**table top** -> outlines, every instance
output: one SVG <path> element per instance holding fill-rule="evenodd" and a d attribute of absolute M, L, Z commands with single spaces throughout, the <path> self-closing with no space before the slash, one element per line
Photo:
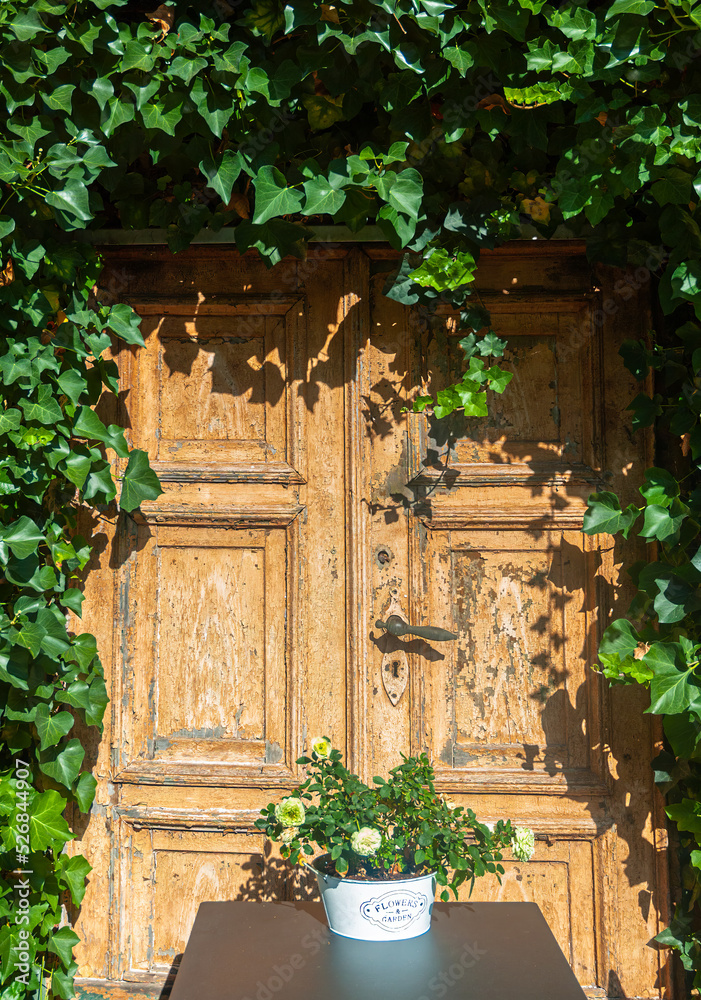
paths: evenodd
<path fill-rule="evenodd" d="M 201 904 L 169 1000 L 468 1000 L 583 1000 L 584 995 L 536 903 L 435 903 L 431 931 L 407 941 L 369 942 L 350 940 L 330 932 L 321 902 L 209 902 Z"/>

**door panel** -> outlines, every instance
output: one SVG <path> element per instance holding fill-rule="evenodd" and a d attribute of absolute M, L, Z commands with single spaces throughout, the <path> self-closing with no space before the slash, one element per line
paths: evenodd
<path fill-rule="evenodd" d="M 562 243 L 554 247 L 527 244 L 483 255 L 475 293 L 490 309 L 514 379 L 483 421 L 435 421 L 404 411 L 421 385 L 434 391 L 462 374 L 457 314 L 441 306 L 433 315 L 387 300 L 381 289 L 396 255 L 381 246 L 317 246 L 305 262 L 289 261 L 272 271 L 226 247 L 199 247 L 173 257 L 164 250 L 111 250 L 109 274 L 142 315 L 146 349 L 117 349 L 132 444 L 148 450 L 166 492 L 115 526 L 94 525 L 104 536 L 89 583 L 85 626 L 98 632 L 110 679 L 112 703 L 105 739 L 94 751 L 99 797 L 75 848 L 85 850 L 96 869 L 78 920 L 83 975 L 158 985 L 178 958 L 201 900 L 287 898 L 310 891 L 307 880 L 292 874 L 251 826 L 260 807 L 298 782 L 296 759 L 310 736 L 327 734 L 365 778 L 388 772 L 402 753 L 429 752 L 443 792 L 489 821 L 506 815 L 535 827 L 538 838 L 534 861 L 524 865 L 507 856 L 504 882 L 482 879 L 474 898 L 536 900 L 581 982 L 591 994 L 658 996 L 667 981 L 649 941 L 667 916 L 666 859 L 649 765 L 655 733 L 634 692 L 609 693 L 592 670 L 601 622 L 623 595 L 610 538 L 585 538 L 580 530 L 588 494 L 604 482 L 626 494 L 629 463 L 644 462 L 643 441 L 633 450 L 622 419 L 618 342 L 643 328 L 645 310 L 603 311 L 579 245 Z M 395 639 L 374 625 L 391 614 L 458 632 L 455 644 Z"/>

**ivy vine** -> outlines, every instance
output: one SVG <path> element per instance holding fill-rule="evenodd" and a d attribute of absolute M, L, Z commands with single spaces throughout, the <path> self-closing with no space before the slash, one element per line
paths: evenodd
<path fill-rule="evenodd" d="M 72 997 L 76 937 L 66 917 L 65 905 L 81 903 L 89 864 L 64 852 L 71 835 L 65 808 L 89 811 L 96 781 L 82 767 L 84 726 L 100 726 L 108 698 L 94 637 L 67 630 L 67 612 L 79 615 L 90 544 L 75 531 L 79 507 L 132 510 L 161 491 L 144 452 L 129 449 L 122 427 L 103 424 L 94 407 L 117 388 L 117 370 L 108 353 L 115 339 L 139 349 L 139 320 L 126 304 L 103 305 L 94 293 L 101 266 L 83 231 L 110 227 L 163 229 L 174 253 L 186 247 L 201 229 L 231 228 L 239 250 L 255 249 L 271 266 L 287 255 L 303 257 L 315 224 L 334 222 L 357 232 L 373 222 L 403 257 L 387 281 L 387 294 L 405 303 L 448 301 L 461 308 L 466 372 L 460 382 L 414 403 L 441 418 L 458 409 L 476 417 L 487 412 L 487 392 L 506 390 L 509 374 L 497 363 L 506 346 L 468 295 L 481 250 L 517 237 L 583 237 L 592 261 L 641 270 L 659 308 L 649 342 L 625 344 L 622 360 L 642 383 L 632 404 L 634 427 L 655 427 L 661 452 L 641 487 L 641 504 L 624 509 L 609 491 L 592 496 L 583 530 L 638 535 L 654 544 L 654 559 L 629 569 L 639 592 L 627 617 L 611 624 L 603 636 L 599 666 L 611 681 L 650 686 L 653 711 L 663 716 L 668 747 L 654 765 L 684 848 L 686 898 L 660 941 L 676 949 L 696 986 L 701 986 L 698 898 L 701 893 L 701 634 L 700 619 L 701 423 L 701 0 L 616 0 L 605 2 L 386 0 L 298 0 L 220 0 L 202 5 L 111 0 L 0 2 L 0 334 L 0 598 L 0 705 L 3 737 L 0 749 L 0 974 L 4 998 Z M 113 478 L 113 454 L 127 462 L 119 483 Z M 17 921 L 20 887 L 26 921 Z"/>

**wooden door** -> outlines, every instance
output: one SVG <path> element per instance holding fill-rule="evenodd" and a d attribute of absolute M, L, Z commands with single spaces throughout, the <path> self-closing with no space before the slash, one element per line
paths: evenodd
<path fill-rule="evenodd" d="M 111 250 L 105 292 L 129 300 L 142 315 L 146 349 L 117 351 L 133 445 L 147 449 L 166 492 L 135 515 L 95 526 L 104 537 L 91 579 L 85 626 L 98 632 L 111 683 L 110 728 L 95 751 L 98 801 L 78 843 L 96 868 L 79 919 L 83 976 L 158 986 L 178 961 L 200 900 L 286 898 L 305 890 L 251 827 L 258 808 L 296 783 L 296 760 L 309 737 L 327 733 L 364 777 L 388 771 L 404 752 L 430 752 L 443 790 L 488 820 L 508 816 L 535 827 L 537 854 L 528 865 L 509 861 L 503 885 L 482 881 L 477 898 L 537 900 L 583 986 L 593 995 L 659 996 L 667 981 L 649 941 L 667 917 L 666 859 L 649 764 L 655 735 L 636 692 L 607 692 L 591 669 L 602 621 L 620 595 L 611 538 L 587 539 L 580 531 L 587 494 L 605 482 L 626 493 L 628 472 L 645 459 L 626 432 L 618 341 L 644 330 L 645 311 L 606 287 L 595 289 L 578 245 L 516 246 L 484 257 L 477 285 L 499 333 L 508 338 L 513 381 L 484 422 L 434 421 L 402 411 L 422 383 L 435 388 L 460 372 L 456 315 L 445 308 L 432 317 L 387 300 L 380 292 L 393 255 L 382 246 L 325 245 L 272 271 L 226 247 L 195 248 L 175 257 L 162 250 Z M 373 623 L 391 613 L 458 632 L 457 643 L 403 642 L 384 635 Z"/>

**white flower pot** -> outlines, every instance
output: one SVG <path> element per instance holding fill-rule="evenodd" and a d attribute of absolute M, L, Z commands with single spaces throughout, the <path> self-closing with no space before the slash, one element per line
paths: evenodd
<path fill-rule="evenodd" d="M 314 867 L 330 930 L 345 937 L 370 941 L 403 940 L 419 936 L 429 930 L 436 886 L 435 874 L 429 874 L 390 880 L 371 880 L 355 878 L 342 878 L 327 874 L 316 867 L 316 863 L 327 859 L 327 854 L 315 860 Z"/>

